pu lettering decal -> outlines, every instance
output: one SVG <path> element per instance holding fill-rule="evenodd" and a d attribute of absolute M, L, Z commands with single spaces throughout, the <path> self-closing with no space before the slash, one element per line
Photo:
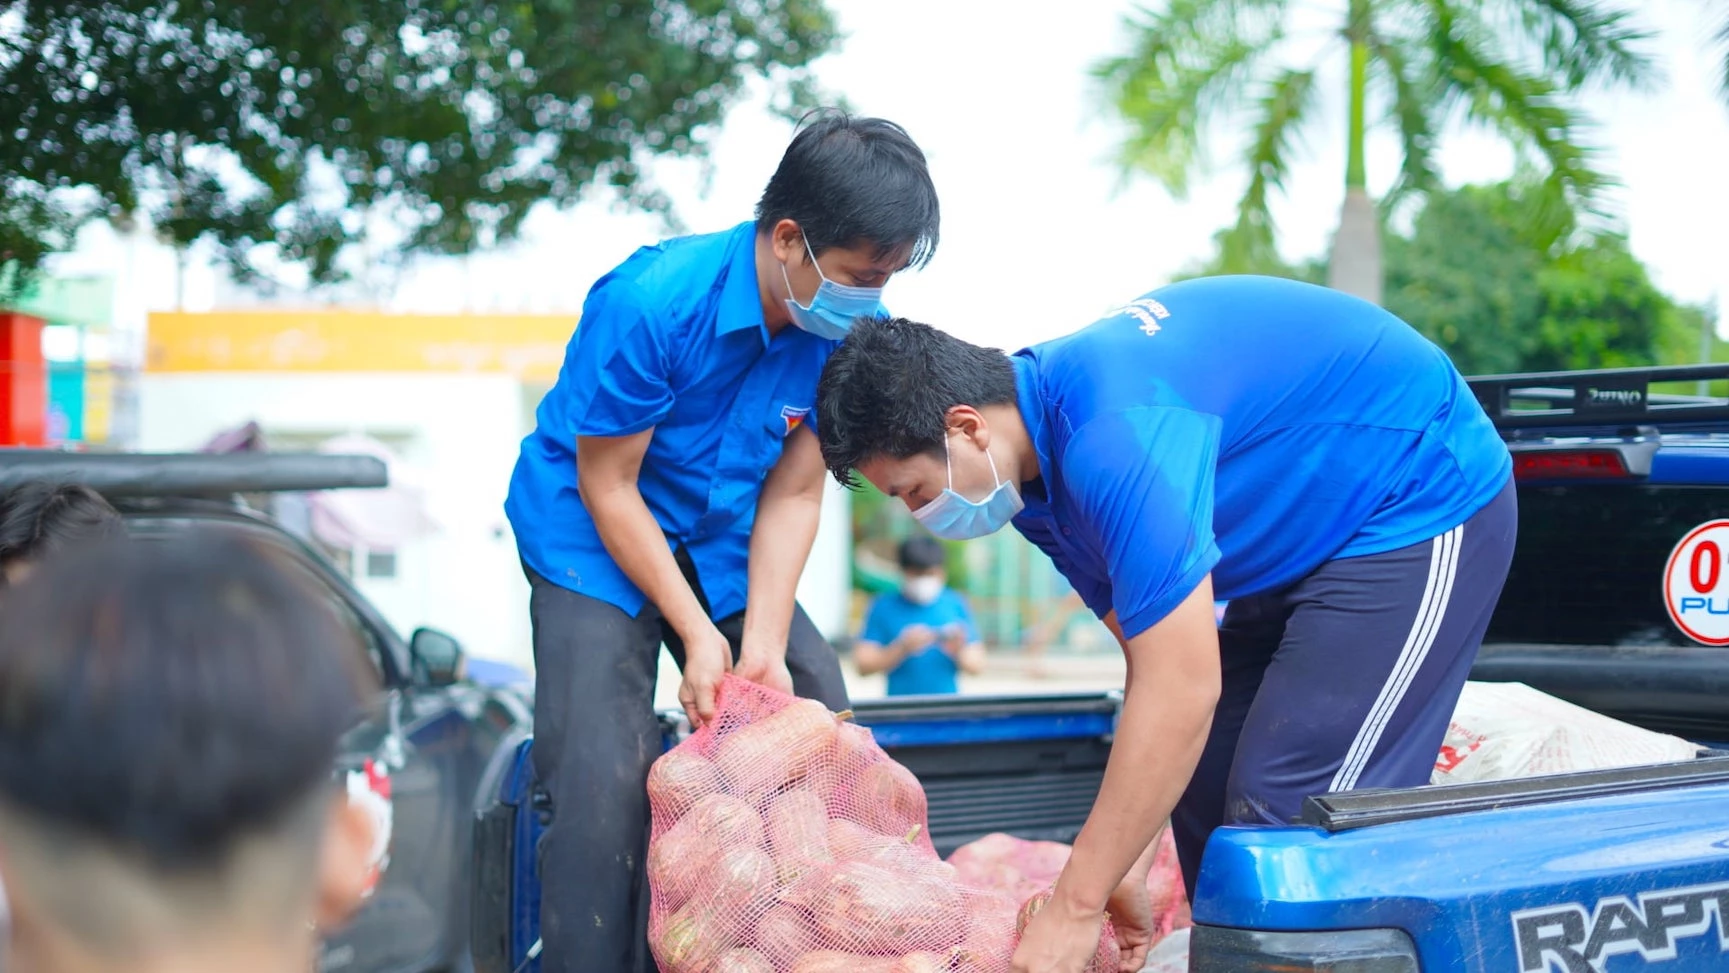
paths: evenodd
<path fill-rule="evenodd" d="M 1519 953 L 1520 973 L 1603 973 L 1605 960 L 1619 954 L 1636 953 L 1649 963 L 1675 959 L 1677 941 L 1704 935 L 1715 918 L 1719 951 L 1729 953 L 1729 883 L 1641 893 L 1636 904 L 1624 895 L 1602 899 L 1589 914 L 1583 905 L 1573 903 L 1519 911 L 1511 916 Z"/>
<path fill-rule="evenodd" d="M 796 407 L 789 405 L 782 408 L 780 414 L 785 423 L 785 435 L 791 435 L 805 420 L 811 411 L 810 407 Z"/>
<path fill-rule="evenodd" d="M 1156 335 L 1162 328 L 1157 322 L 1170 317 L 1170 312 L 1159 302 L 1150 298 L 1142 298 L 1111 312 L 1111 316 L 1126 314 L 1131 315 L 1141 322 L 1139 329 L 1148 336 Z"/>

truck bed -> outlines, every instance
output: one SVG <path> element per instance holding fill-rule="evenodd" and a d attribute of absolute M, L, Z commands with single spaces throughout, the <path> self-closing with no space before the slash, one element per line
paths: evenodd
<path fill-rule="evenodd" d="M 917 775 L 928 793 L 930 837 L 941 855 L 994 831 L 1029 839 L 1073 842 L 1100 787 L 1121 700 L 1119 692 L 1022 696 L 910 697 L 860 701 L 855 706 L 855 721 L 870 728 L 881 747 Z M 1729 740 L 1729 691 L 1720 674 L 1702 678 L 1696 651 L 1688 649 L 1642 650 L 1642 654 L 1604 652 L 1599 664 L 1569 667 L 1539 646 L 1487 646 L 1472 678 L 1520 682 L 1664 733 L 1685 726 L 1698 732 L 1685 735 L 1703 742 Z M 477 837 L 474 933 L 476 973 L 535 973 L 538 963 L 521 964 L 538 938 L 538 883 L 534 881 L 534 847 L 543 826 L 544 796 L 533 786 L 528 740 L 522 741 L 511 762 L 491 772 L 498 800 L 480 810 Z M 1417 800 L 1377 824 L 1404 824 L 1417 818 L 1460 812 L 1463 806 Z M 1196 917 L 1233 915 L 1245 905 L 1224 889 L 1195 901 Z M 666 746 L 674 744 L 683 730 L 682 715 L 670 712 L 662 715 Z M 1384 812 L 1389 793 L 1424 794 L 1461 790 L 1453 786 L 1402 792 L 1358 792 L 1354 797 L 1370 796 Z M 1254 834 L 1232 835 L 1243 855 L 1265 853 Z M 1711 764 L 1725 778 L 1713 792 L 1729 806 L 1729 770 Z M 1553 810 L 1541 808 L 1509 819 L 1516 827 Z M 1407 832 L 1375 830 L 1385 840 L 1404 841 Z M 1275 829 L 1266 835 L 1311 834 L 1310 828 Z M 1566 794 L 1550 788 L 1542 803 L 1570 800 Z M 1304 838 L 1290 847 L 1293 854 L 1313 851 Z M 1369 839 L 1356 837 L 1332 847 L 1353 848 Z M 1438 851 L 1429 849 L 1422 868 L 1431 869 Z M 1411 813 L 1419 805 L 1431 813 Z"/>

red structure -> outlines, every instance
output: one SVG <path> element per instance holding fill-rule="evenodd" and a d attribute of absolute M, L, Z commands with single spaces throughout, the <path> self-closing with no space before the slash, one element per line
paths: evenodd
<path fill-rule="evenodd" d="M 46 444 L 47 370 L 42 350 L 43 319 L 0 310 L 0 446 L 42 446 Z"/>

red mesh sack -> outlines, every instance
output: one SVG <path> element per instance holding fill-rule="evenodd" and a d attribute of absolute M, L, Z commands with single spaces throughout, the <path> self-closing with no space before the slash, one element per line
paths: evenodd
<path fill-rule="evenodd" d="M 1020 902 L 1052 887 L 1065 866 L 1072 850 L 1069 845 L 1048 841 L 1031 841 L 996 832 L 956 849 L 948 859 L 962 881 L 979 888 L 1002 891 Z M 1155 923 L 1155 942 L 1176 930 L 1192 925 L 1189 907 L 1172 834 L 1168 828 L 1162 833 L 1148 877 L 1149 898 Z"/>
<path fill-rule="evenodd" d="M 652 825 L 647 870 L 651 893 L 649 942 L 662 973 L 1007 973 L 1018 934 L 1017 897 L 968 882 L 937 855 L 929 840 L 925 794 L 915 776 L 880 750 L 869 732 L 811 700 L 795 699 L 729 675 L 720 688 L 716 717 L 654 763 L 648 780 Z M 1092 973 L 1116 971 L 1115 938 L 1107 923 Z"/>

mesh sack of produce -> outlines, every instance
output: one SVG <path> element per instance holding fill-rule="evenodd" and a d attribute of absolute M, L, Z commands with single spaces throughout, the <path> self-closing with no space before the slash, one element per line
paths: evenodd
<path fill-rule="evenodd" d="M 1066 864 L 1072 850 L 1069 845 L 1051 841 L 1034 841 L 996 832 L 956 849 L 947 859 L 956 869 L 962 881 L 977 887 L 1001 891 L 1020 901 L 1052 887 Z M 1153 918 L 1155 941 L 1191 924 L 1191 916 L 1172 834 L 1168 828 L 1161 834 L 1147 882 Z"/>
<path fill-rule="evenodd" d="M 719 691 L 716 717 L 654 763 L 648 780 L 652 825 L 647 870 L 651 893 L 649 935 L 652 952 L 665 973 L 1007 973 L 1017 934 L 1017 899 L 969 884 L 937 855 L 928 837 L 926 797 L 917 779 L 878 747 L 869 732 L 811 700 L 796 699 L 729 675 Z M 1107 925 L 1096 965 L 1109 945 L 1109 965 L 1089 966 L 1089 973 L 1116 971 L 1114 934 Z"/>

